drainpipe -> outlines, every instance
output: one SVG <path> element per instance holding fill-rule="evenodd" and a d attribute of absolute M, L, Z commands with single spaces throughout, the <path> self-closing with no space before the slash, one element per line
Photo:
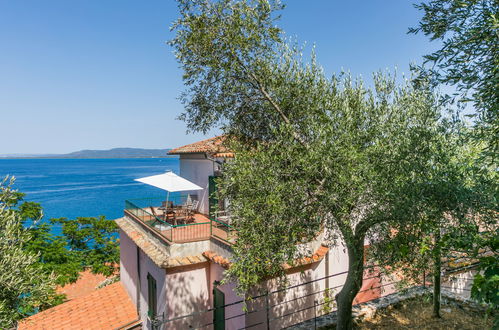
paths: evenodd
<path fill-rule="evenodd" d="M 141 279 L 140 260 L 140 249 L 137 245 L 136 247 L 136 251 L 137 267 L 137 280 L 136 295 L 136 299 L 137 305 L 136 303 L 137 313 L 140 319 L 141 319 L 140 308 L 140 301 L 141 283 Z"/>
<path fill-rule="evenodd" d="M 329 256 L 330 250 L 327 251 L 325 258 L 325 268 L 326 284 L 325 282 L 326 289 L 329 289 Z"/>

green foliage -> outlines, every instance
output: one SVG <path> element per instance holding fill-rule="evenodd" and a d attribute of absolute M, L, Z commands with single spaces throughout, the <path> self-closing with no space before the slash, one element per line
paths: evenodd
<path fill-rule="evenodd" d="M 57 283 L 61 285 L 74 282 L 78 279 L 79 273 L 85 269 L 108 276 L 113 275 L 116 271 L 116 265 L 119 261 L 119 243 L 117 239 L 117 225 L 113 222 L 102 217 L 79 217 L 71 220 L 65 218 L 51 219 L 47 222 L 39 222 L 29 227 L 32 238 L 26 245 L 26 250 L 40 254 L 40 262 L 46 272 L 58 274 Z M 61 226 L 63 235 L 57 236 L 51 232 L 52 225 Z"/>
<path fill-rule="evenodd" d="M 74 282 L 78 279 L 79 273 L 82 269 L 82 264 L 74 254 L 66 248 L 67 244 L 65 239 L 62 237 L 56 237 L 51 232 L 50 224 L 46 223 L 41 223 L 28 229 L 32 236 L 31 240 L 26 243 L 26 250 L 39 254 L 39 261 L 45 272 L 50 273 L 54 273 L 58 275 L 57 280 L 57 285 L 63 285 L 69 282 Z"/>
<path fill-rule="evenodd" d="M 322 305 L 321 310 L 322 314 L 328 314 L 332 312 L 335 309 L 336 305 L 335 296 L 336 292 L 332 289 L 326 288 L 323 293 L 323 300 L 321 303 Z"/>
<path fill-rule="evenodd" d="M 472 297 L 481 302 L 489 304 L 496 310 L 499 306 L 499 266 L 498 268 L 496 257 L 490 256 L 492 257 L 485 257 L 481 259 L 481 269 L 484 274 L 478 273 L 475 278 L 474 283 L 472 290 Z"/>
<path fill-rule="evenodd" d="M 474 159 L 478 164 L 489 163 L 495 176 L 492 181 L 496 184 L 475 191 L 484 196 L 497 196 L 497 159 L 499 148 L 499 110 L 498 106 L 499 94 L 499 2 L 495 0 L 476 1 L 472 0 L 432 0 L 415 6 L 425 14 L 418 27 L 410 29 L 410 33 L 422 33 L 432 40 L 442 40 L 442 47 L 424 58 L 434 66 L 424 74 L 436 84 L 454 85 L 461 94 L 456 96 L 458 101 L 463 102 L 472 101 L 478 113 L 478 120 L 475 128 L 471 133 L 478 145 L 483 151 L 483 159 Z M 491 240 L 486 238 L 488 234 L 482 229 L 480 233 L 472 226 L 455 235 L 450 241 L 456 246 L 465 245 L 463 249 L 472 257 L 481 257 L 480 250 L 485 250 L 493 253 L 493 257 L 488 257 L 480 261 L 488 269 L 499 268 L 499 258 Z M 490 287 L 484 283 L 494 282 L 493 278 L 485 279 L 487 275 L 477 275 L 474 287 L 483 290 Z M 493 197 L 486 212 L 497 211 L 497 199 Z M 490 222 L 497 223 L 497 217 L 493 214 L 488 216 Z M 484 291 L 480 291 L 479 299 L 488 296 Z M 492 229 L 492 233 L 496 235 L 497 229 Z M 483 200 L 479 200 L 479 204 L 483 205 Z M 494 261 L 496 266 L 490 266 Z M 491 224 L 485 224 L 488 228 Z"/>
<path fill-rule="evenodd" d="M 0 261 L 0 326 L 12 326 L 17 320 L 63 302 L 65 297 L 55 293 L 56 285 L 63 285 L 77 280 L 80 272 L 86 269 L 109 276 L 116 272 L 116 265 L 119 261 L 119 246 L 117 238 L 117 224 L 103 217 L 91 218 L 81 217 L 73 220 L 63 219 L 50 219 L 48 223 L 41 221 L 43 214 L 40 204 L 23 200 L 24 194 L 11 189 L 14 179 L 5 178 L 0 185 L 0 253 L 2 257 Z M 51 232 L 51 225 L 58 225 L 62 227 L 62 235 L 56 235 Z"/>
<path fill-rule="evenodd" d="M 300 256 L 311 253 L 305 243 L 316 237 L 323 227 L 331 242 L 345 245 L 350 257 L 347 281 L 337 297 L 341 327 L 350 327 L 351 305 L 362 283 L 364 238 L 374 240 L 388 238 L 391 229 L 414 230 L 414 224 L 424 224 L 426 220 L 419 208 L 428 205 L 432 207 L 426 214 L 443 214 L 439 201 L 454 193 L 452 185 L 446 185 L 445 171 L 441 171 L 434 159 L 447 155 L 439 152 L 443 128 L 439 101 L 425 80 L 407 80 L 398 87 L 395 78 L 382 74 L 374 74 L 374 88 L 366 88 L 362 80 L 345 75 L 326 77 L 312 52 L 309 62 L 304 61 L 301 48 L 285 41 L 275 21 L 282 6 L 278 1 L 250 0 L 178 0 L 181 16 L 173 25 L 176 35 L 171 44 L 184 71 L 184 79 L 187 89 L 181 97 L 187 111 L 180 117 L 187 122 L 190 129 L 206 132 L 217 125 L 230 137 L 227 142 L 236 155 L 235 159 L 225 164 L 222 178 L 219 185 L 222 198 L 229 198 L 237 236 L 234 252 L 234 262 L 227 274 L 227 280 L 235 280 L 241 294 L 268 278 L 285 276 L 283 264 L 293 265 Z M 407 256 L 413 248 L 430 250 L 431 246 L 423 246 L 415 239 L 413 245 L 401 250 Z M 453 205 L 459 206 L 458 198 L 451 197 Z M 457 207 L 460 216 L 466 209 Z M 399 245 L 387 239 L 386 244 Z"/>
<path fill-rule="evenodd" d="M 298 244 L 311 240 L 318 232 L 322 223 L 335 240 L 335 234 L 351 249 L 354 242 L 363 242 L 365 236 L 375 237 L 373 230 L 381 223 L 391 223 L 400 219 L 410 222 L 410 217 L 397 207 L 408 201 L 408 196 L 400 194 L 403 188 L 414 187 L 413 183 L 421 170 L 428 166 L 426 157 L 438 115 L 432 104 L 431 94 L 414 89 L 410 84 L 397 88 L 392 79 L 381 75 L 376 75 L 376 89 L 370 91 L 360 82 L 355 83 L 347 76 L 341 80 L 334 78 L 330 81 L 318 76 L 324 86 L 318 93 L 311 72 L 309 79 L 294 81 L 288 75 L 287 80 L 293 82 L 288 93 L 293 94 L 293 88 L 321 95 L 310 109 L 305 102 L 300 108 L 307 109 L 308 116 L 300 121 L 299 136 L 306 141 L 305 145 L 295 139 L 294 130 L 285 125 L 275 130 L 272 142 L 253 143 L 249 148 L 243 143 L 232 143 L 237 157 L 226 165 L 220 191 L 231 199 L 231 211 L 236 216 L 235 226 L 238 232 L 238 240 L 234 247 L 235 262 L 229 271 L 243 291 L 256 284 L 264 278 L 283 275 L 282 264 L 290 263 L 302 253 Z"/>
<path fill-rule="evenodd" d="M 281 121 L 281 116 L 277 113 L 262 110 L 271 106 L 267 92 L 274 68 L 271 64 L 279 58 L 282 35 L 280 29 L 275 26 L 276 14 L 283 7 L 278 0 L 259 0 L 241 1 L 223 0 L 219 1 L 197 0 L 178 0 L 181 17 L 174 22 L 172 30 L 176 31 L 176 37 L 169 43 L 174 47 L 176 56 L 184 71 L 184 82 L 188 88 L 182 95 L 181 99 L 185 106 L 186 111 L 179 117 L 187 122 L 189 129 L 206 132 L 215 125 L 222 125 L 226 131 L 244 132 L 245 136 L 254 137 L 270 134 L 269 130 Z M 274 85 L 278 86 L 281 82 L 275 81 Z"/>
<path fill-rule="evenodd" d="M 48 223 L 39 223 L 28 228 L 33 238 L 25 245 L 28 250 L 40 254 L 40 262 L 47 272 L 53 272 L 58 275 L 57 284 L 62 285 L 78 280 L 79 273 L 85 269 L 89 269 L 93 272 L 109 276 L 116 273 L 116 266 L 119 262 L 119 243 L 117 239 L 117 226 L 114 221 L 108 220 L 102 217 L 79 217 L 71 220 L 64 218 L 50 219 Z M 58 236 L 52 233 L 51 228 L 54 224 L 62 227 L 62 235 Z"/>
<path fill-rule="evenodd" d="M 89 268 L 92 272 L 110 276 L 116 272 L 116 265 L 119 261 L 119 243 L 117 239 L 117 226 L 115 222 L 108 220 L 103 217 L 79 217 L 75 219 L 58 218 L 42 222 L 43 210 L 39 203 L 24 201 L 24 193 L 16 192 L 9 205 L 18 213 L 30 234 L 32 238 L 25 243 L 25 250 L 37 254 L 41 265 L 47 274 L 53 273 L 57 275 L 57 284 L 62 285 L 76 281 L 81 271 Z M 56 235 L 51 231 L 51 226 L 60 226 L 62 230 L 62 235 Z"/>
<path fill-rule="evenodd" d="M 99 217 L 78 217 L 74 219 L 59 218 L 50 220 L 51 224 L 62 225 L 62 239 L 66 241 L 66 246 L 74 257 L 85 268 L 90 268 L 93 272 L 102 274 L 108 276 L 116 272 L 116 266 L 119 262 L 119 243 L 117 237 L 117 233 L 118 227 L 115 222 L 111 220 L 107 220 L 103 215 Z"/>
<path fill-rule="evenodd" d="M 499 94 L 499 2 L 495 0 L 432 0 L 415 5 L 424 14 L 418 27 L 409 29 L 411 33 L 422 33 L 432 40 L 441 40 L 442 44 L 441 48 L 425 57 L 426 61 L 433 65 L 429 75 L 436 83 L 442 83 L 456 86 L 461 93 L 459 97 L 460 101 L 472 101 L 479 114 L 478 129 L 478 139 L 487 141 L 488 152 L 496 162 L 499 149 L 499 110 L 498 106 Z"/>
<path fill-rule="evenodd" d="M 494 229 L 482 234 L 472 240 L 479 249 L 474 255 L 478 255 L 480 263 L 479 262 L 477 273 L 474 278 L 471 294 L 471 297 L 476 300 L 489 306 L 489 312 L 495 313 L 495 319 L 494 321 L 495 327 L 499 327 L 499 316 L 497 313 L 499 306 L 499 258 L 498 254 L 499 242 L 499 229 L 496 225 Z M 488 252 L 483 255 L 479 253 L 484 251 Z"/>
<path fill-rule="evenodd" d="M 39 262 L 39 255 L 25 248 L 32 237 L 30 232 L 23 227 L 22 219 L 18 211 L 12 208 L 17 202 L 19 194 L 11 189 L 13 181 L 6 178 L 0 184 L 0 304 L 0 328 L 7 328 L 13 327 L 16 321 L 31 314 L 62 302 L 62 296 L 56 294 L 55 289 L 56 275 L 45 272 Z"/>
<path fill-rule="evenodd" d="M 401 222 L 378 232 L 379 238 L 373 248 L 375 260 L 389 269 L 396 268 L 408 277 L 419 283 L 423 278 L 423 272 L 434 274 L 434 296 L 439 296 L 439 286 L 435 285 L 440 282 L 439 276 L 441 272 L 440 265 L 442 259 L 452 261 L 454 258 L 470 262 L 484 250 L 484 244 L 480 243 L 488 238 L 497 222 L 497 204 L 495 199 L 497 186 L 495 177 L 496 173 L 486 165 L 480 155 L 481 146 L 475 146 L 468 141 L 467 129 L 460 121 L 443 122 L 431 159 L 431 167 L 417 178 L 410 189 L 419 193 L 412 201 L 411 209 L 415 212 L 412 223 Z M 439 302 L 435 301 L 435 308 L 438 312 Z M 495 254 L 497 259 L 496 253 L 487 248 L 486 250 Z"/>

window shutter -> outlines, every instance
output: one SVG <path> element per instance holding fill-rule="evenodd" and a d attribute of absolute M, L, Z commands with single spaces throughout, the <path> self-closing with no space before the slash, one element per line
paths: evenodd
<path fill-rule="evenodd" d="M 152 318 L 156 317 L 157 309 L 157 292 L 156 281 L 153 277 L 153 276 L 148 273 L 147 275 L 148 291 L 148 315 L 151 319 Z"/>

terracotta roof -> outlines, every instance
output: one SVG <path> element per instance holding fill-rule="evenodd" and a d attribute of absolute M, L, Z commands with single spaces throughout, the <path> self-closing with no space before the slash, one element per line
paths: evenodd
<path fill-rule="evenodd" d="M 223 257 L 216 254 L 215 252 L 211 251 L 205 251 L 204 253 L 203 251 L 203 256 L 207 258 L 209 260 L 213 262 L 218 264 L 224 268 L 227 269 L 231 266 L 232 263 L 227 259 Z"/>
<path fill-rule="evenodd" d="M 294 264 L 292 265 L 286 263 L 284 266 L 285 270 L 290 269 L 294 267 L 308 265 L 319 261 L 322 260 L 329 250 L 328 246 L 321 245 L 315 252 L 312 256 L 308 257 L 304 257 L 300 259 L 294 260 Z"/>
<path fill-rule="evenodd" d="M 219 136 L 207 139 L 190 144 L 170 150 L 168 154 L 178 154 L 201 153 L 207 153 L 216 157 L 233 157 L 233 153 L 222 145 L 225 139 L 224 135 Z"/>
<path fill-rule="evenodd" d="M 75 283 L 71 283 L 66 285 L 62 287 L 58 287 L 57 290 L 58 293 L 65 294 L 67 300 L 71 300 L 88 294 L 98 289 L 98 286 L 108 278 L 101 274 L 93 274 L 90 270 L 86 270 L 81 272 L 79 278 Z"/>
<path fill-rule="evenodd" d="M 218 158 L 234 158 L 235 156 L 236 155 L 232 152 L 218 152 L 220 153 L 215 153 L 213 156 L 213 157 Z"/>
<path fill-rule="evenodd" d="M 138 319 L 136 308 L 123 287 L 121 282 L 117 282 L 84 296 L 77 298 L 34 315 L 23 320 L 18 325 L 18 329 L 22 330 L 31 329 L 43 330 L 72 329 L 114 329 L 122 327 Z"/>
<path fill-rule="evenodd" d="M 314 263 L 322 260 L 329 250 L 328 246 L 321 245 L 315 252 L 312 256 L 308 257 L 303 257 L 305 258 L 295 260 L 294 265 L 284 264 L 283 268 L 287 270 L 298 266 L 302 266 Z M 220 265 L 226 269 L 230 268 L 232 263 L 226 258 L 218 255 L 212 251 L 205 251 L 202 255 L 209 260 Z"/>
<path fill-rule="evenodd" d="M 201 254 L 183 257 L 177 257 L 171 258 L 166 251 L 157 244 L 145 233 L 137 226 L 130 221 L 125 217 L 114 220 L 118 225 L 133 242 L 159 267 L 165 269 L 169 268 L 183 266 L 205 262 L 208 260 Z"/>
<path fill-rule="evenodd" d="M 170 258 L 164 268 L 171 268 L 181 266 L 191 265 L 200 263 L 207 262 L 207 259 L 201 254 L 199 255 L 190 256 L 184 257 Z"/>
<path fill-rule="evenodd" d="M 145 233 L 136 225 L 125 217 L 114 220 L 117 224 L 126 234 L 143 252 L 147 254 L 156 265 L 161 268 L 165 268 L 168 263 L 169 257 L 167 251 L 158 244 Z"/>

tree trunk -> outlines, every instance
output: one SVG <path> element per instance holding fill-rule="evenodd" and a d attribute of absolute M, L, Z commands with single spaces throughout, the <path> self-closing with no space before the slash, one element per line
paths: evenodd
<path fill-rule="evenodd" d="M 349 260 L 349 267 L 347 277 L 344 285 L 341 291 L 336 295 L 337 309 L 337 330 L 349 330 L 353 328 L 352 315 L 352 307 L 353 301 L 362 286 L 364 265 L 364 236 L 361 237 L 354 237 L 352 242 L 346 242 Z"/>
<path fill-rule="evenodd" d="M 433 285 L 433 316 L 440 319 L 440 307 L 441 285 L 441 259 L 440 236 L 440 229 L 438 229 L 435 235 L 435 244 L 433 258 L 434 256 Z"/>

